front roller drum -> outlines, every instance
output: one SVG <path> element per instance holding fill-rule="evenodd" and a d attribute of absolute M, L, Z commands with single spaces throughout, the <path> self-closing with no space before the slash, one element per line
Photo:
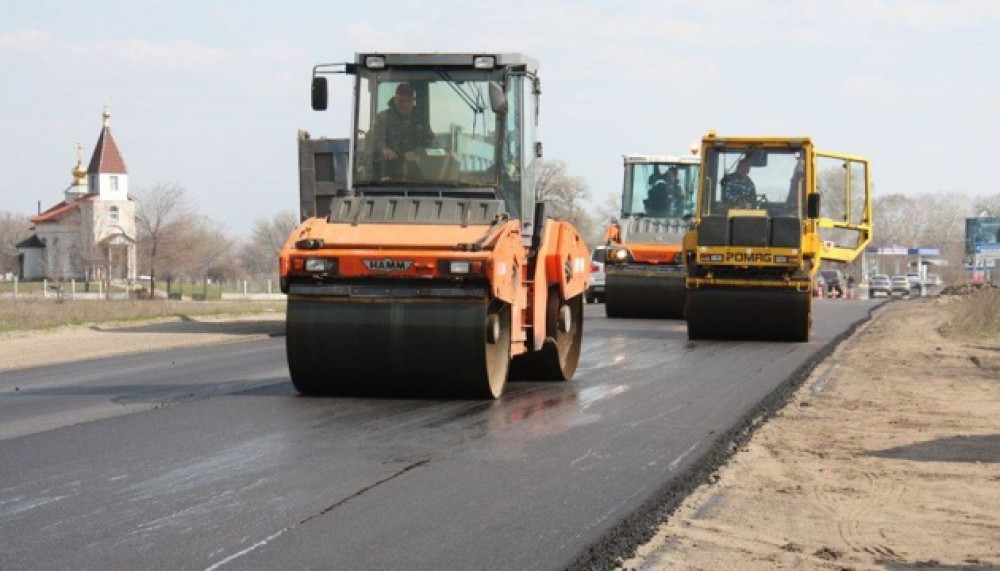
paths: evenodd
<path fill-rule="evenodd" d="M 811 297 L 809 293 L 777 288 L 702 288 L 688 290 L 685 311 L 689 339 L 748 340 L 795 342 L 808 342 L 811 323 Z"/>
<path fill-rule="evenodd" d="M 605 290 L 605 309 L 607 317 L 615 318 L 683 319 L 684 311 L 686 295 L 685 278 L 684 274 L 667 275 L 631 274 L 623 272 L 607 272 Z"/>
<path fill-rule="evenodd" d="M 511 347 L 511 316 L 509 306 L 498 301 L 472 300 L 381 300 L 289 298 L 286 322 L 286 350 L 290 375 L 295 388 L 304 395 L 335 394 L 380 395 L 388 394 L 472 398 L 498 398 L 503 392 L 509 371 Z"/>

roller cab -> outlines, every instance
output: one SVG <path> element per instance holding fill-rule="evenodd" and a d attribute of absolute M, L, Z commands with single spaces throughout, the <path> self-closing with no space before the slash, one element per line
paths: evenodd
<path fill-rule="evenodd" d="M 682 240 L 694 210 L 700 166 L 698 157 L 638 155 L 625 155 L 624 160 L 624 178 L 621 215 L 606 231 L 608 253 L 605 268 L 605 308 L 608 318 L 682 318 L 686 294 L 685 281 L 686 275 L 682 252 Z"/>
<path fill-rule="evenodd" d="M 683 239 L 684 254 L 687 270 L 685 315 L 690 339 L 734 339 L 808 342 L 811 324 L 812 284 L 822 261 L 851 262 L 871 240 L 871 195 L 867 158 L 816 150 L 807 137 L 718 137 L 712 132 L 702 140 L 702 171 L 694 223 Z"/>
<path fill-rule="evenodd" d="M 588 251 L 578 232 L 570 224 L 549 218 L 534 198 L 534 165 L 540 150 L 534 139 L 540 89 L 535 60 L 519 54 L 434 54 L 358 54 L 354 62 L 314 68 L 313 105 L 318 111 L 327 107 L 327 75 L 339 73 L 355 76 L 354 136 L 349 139 L 349 177 L 342 190 L 313 204 L 329 204 L 329 210 L 305 219 L 290 235 L 280 253 L 281 288 L 288 295 L 286 350 L 291 380 L 301 394 L 409 395 L 454 398 L 498 398 L 510 377 L 537 380 L 568 380 L 575 374 L 582 334 L 582 301 L 589 277 Z"/>

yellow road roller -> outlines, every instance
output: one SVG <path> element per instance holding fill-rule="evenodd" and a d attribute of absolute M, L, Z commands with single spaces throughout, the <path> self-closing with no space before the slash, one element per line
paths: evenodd
<path fill-rule="evenodd" d="M 509 379 L 568 380 L 574 375 L 580 354 L 584 295 L 589 281 L 589 254 L 583 239 L 571 224 L 546 216 L 544 203 L 535 201 L 535 169 L 542 148 L 535 140 L 540 91 L 537 61 L 518 53 L 359 53 L 350 63 L 315 66 L 312 87 L 313 109 L 325 110 L 328 103 L 327 75 L 343 73 L 354 77 L 352 130 L 346 185 L 324 198 L 322 209 L 293 230 L 280 253 L 281 290 L 287 293 L 286 350 L 291 381 L 301 394 L 391 394 L 447 397 L 498 398 Z M 306 160 L 323 154 L 306 153 Z"/>
<path fill-rule="evenodd" d="M 605 298 L 606 316 L 613 318 L 682 318 L 685 298 L 685 273 L 682 252 L 682 240 L 693 212 L 698 185 L 700 164 L 697 156 L 659 156 L 634 154 L 624 156 L 624 180 L 619 218 L 608 227 L 605 236 L 607 247 Z"/>
<path fill-rule="evenodd" d="M 702 139 L 699 193 L 692 227 L 685 235 L 683 243 L 687 272 L 685 314 L 689 339 L 724 339 L 808 342 L 811 323 L 812 286 L 822 260 L 848 263 L 864 250 L 872 235 L 870 162 L 864 157 L 817 150 L 808 137 L 721 137 L 713 131 Z"/>

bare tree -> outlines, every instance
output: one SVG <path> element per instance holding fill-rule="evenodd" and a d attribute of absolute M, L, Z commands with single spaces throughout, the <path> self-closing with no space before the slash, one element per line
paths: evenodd
<path fill-rule="evenodd" d="M 958 194 L 906 196 L 901 194 L 892 194 L 876 199 L 873 207 L 874 241 L 877 245 L 885 246 L 916 247 L 940 247 L 950 243 L 962 240 L 964 229 L 964 219 L 969 213 L 969 198 Z"/>
<path fill-rule="evenodd" d="M 548 212 L 550 216 L 571 222 L 584 237 L 590 241 L 595 239 L 595 223 L 583 208 L 590 195 L 588 187 L 581 177 L 568 175 L 564 161 L 539 161 L 537 166 L 535 187 L 537 200 L 546 202 L 548 206 Z"/>
<path fill-rule="evenodd" d="M 981 200 L 971 201 L 966 195 L 956 194 L 907 196 L 900 194 L 890 194 L 876 199 L 873 206 L 874 244 L 878 246 L 894 246 L 910 248 L 922 247 L 937 248 L 941 250 L 941 258 L 947 260 L 952 279 L 959 279 L 963 265 L 964 219 L 982 206 Z"/>
<path fill-rule="evenodd" d="M 972 217 L 984 216 L 987 217 L 1000 217 L 1000 194 L 993 194 L 995 195 L 978 197 L 973 201 Z"/>
<path fill-rule="evenodd" d="M 595 238 L 594 244 L 604 244 L 607 227 L 618 220 L 621 213 L 621 196 L 618 194 L 611 195 L 607 195 L 603 203 L 598 206 L 596 210 L 596 219 L 595 224 L 600 235 Z"/>
<path fill-rule="evenodd" d="M 155 280 L 158 272 L 166 270 L 168 276 L 170 270 L 178 270 L 184 257 L 198 241 L 192 231 L 196 226 L 196 217 L 184 194 L 184 189 L 174 185 L 157 185 L 151 188 L 139 190 L 134 197 L 136 204 L 137 241 L 140 267 L 147 267 L 151 282 L 151 297 L 155 296 Z"/>
<path fill-rule="evenodd" d="M 295 212 L 288 210 L 279 213 L 270 219 L 259 219 L 255 220 L 250 240 L 241 247 L 239 257 L 249 276 L 254 277 L 277 277 L 278 263 L 278 256 L 282 247 L 292 232 L 300 224 Z"/>
<path fill-rule="evenodd" d="M 222 226 L 204 217 L 194 217 L 186 229 L 188 246 L 183 255 L 175 257 L 172 266 L 177 274 L 191 278 L 202 279 L 209 277 L 212 272 L 221 268 L 227 260 L 231 259 L 234 247 L 234 243 Z"/>
<path fill-rule="evenodd" d="M 8 273 L 17 273 L 19 269 L 18 254 L 16 245 L 31 235 L 31 224 L 26 216 L 8 212 L 0 212 L 0 275 Z"/>

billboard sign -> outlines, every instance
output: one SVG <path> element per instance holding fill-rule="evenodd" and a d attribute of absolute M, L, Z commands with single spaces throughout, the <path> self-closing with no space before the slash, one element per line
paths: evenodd
<path fill-rule="evenodd" d="M 1000 256 L 1000 243 L 980 243 L 975 245 L 975 253 L 978 254 Z"/>
<path fill-rule="evenodd" d="M 877 253 L 883 255 L 907 255 L 909 251 L 908 248 L 892 247 L 882 247 L 877 249 Z"/>
<path fill-rule="evenodd" d="M 979 246 L 983 245 L 987 245 L 991 246 L 1000 243 L 1000 217 L 993 217 L 989 218 L 966 218 L 965 246 L 965 253 L 968 255 L 981 253 Z"/>

